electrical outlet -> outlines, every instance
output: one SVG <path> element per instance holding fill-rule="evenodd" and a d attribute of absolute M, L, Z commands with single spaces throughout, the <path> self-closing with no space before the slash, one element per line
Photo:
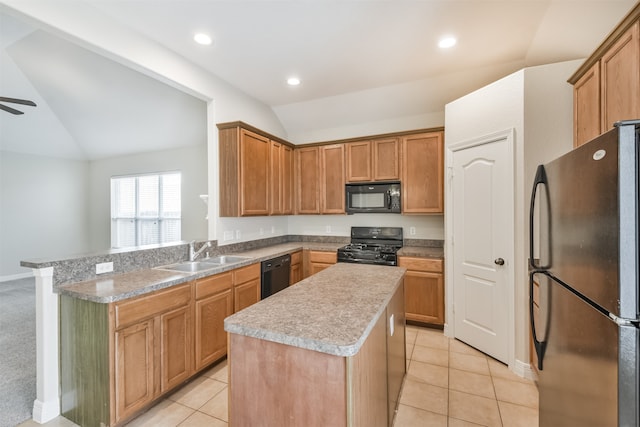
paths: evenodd
<path fill-rule="evenodd" d="M 409 232 L 409 234 L 413 236 L 414 235 L 416 234 L 416 228 L 414 227 L 410 227 Z"/>
<path fill-rule="evenodd" d="M 271 234 L 275 234 L 276 231 L 275 226 L 272 226 L 271 229 Z"/>
<path fill-rule="evenodd" d="M 236 230 L 235 232 L 235 236 L 237 240 L 240 240 L 241 238 L 241 232 L 240 230 Z"/>
<path fill-rule="evenodd" d="M 327 234 L 328 233 L 331 233 L 331 226 L 329 225 L 327 225 L 325 230 Z"/>
<path fill-rule="evenodd" d="M 107 262 L 103 263 L 100 263 L 96 264 L 96 274 L 102 274 L 106 273 L 113 272 L 113 262 Z"/>
<path fill-rule="evenodd" d="M 224 231 L 223 239 L 226 241 L 233 240 L 233 231 Z"/>
<path fill-rule="evenodd" d="M 259 234 L 260 236 L 264 235 L 264 229 L 261 227 L 259 230 Z"/>

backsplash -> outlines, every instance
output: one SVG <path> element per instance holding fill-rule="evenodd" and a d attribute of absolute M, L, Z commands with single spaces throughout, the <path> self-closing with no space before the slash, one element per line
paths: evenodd
<path fill-rule="evenodd" d="M 20 266 L 31 268 L 41 268 L 54 267 L 53 280 L 54 286 L 94 279 L 96 278 L 96 264 L 109 262 L 113 262 L 113 272 L 100 276 L 107 277 L 114 274 L 118 274 L 186 261 L 188 257 L 188 242 L 165 245 L 159 247 L 125 250 L 113 250 L 99 253 L 71 256 L 64 259 L 46 259 L 21 261 Z M 341 236 L 285 235 L 219 246 L 217 241 L 211 241 L 212 245 L 207 252 L 208 256 L 214 256 L 231 253 L 248 251 L 278 244 L 292 242 L 307 242 L 348 244 L 351 237 Z M 444 240 L 417 239 L 404 239 L 404 246 L 442 248 Z M 205 242 L 196 243 L 196 250 Z"/>

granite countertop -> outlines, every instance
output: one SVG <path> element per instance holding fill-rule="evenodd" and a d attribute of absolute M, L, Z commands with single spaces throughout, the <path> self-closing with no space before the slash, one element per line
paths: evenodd
<path fill-rule="evenodd" d="M 59 294 L 100 303 L 109 303 L 134 297 L 154 291 L 166 288 L 189 281 L 235 269 L 260 262 L 303 249 L 334 251 L 345 244 L 338 243 L 291 242 L 248 251 L 224 254 L 247 257 L 248 259 L 237 263 L 225 264 L 215 268 L 194 273 L 186 273 L 163 269 L 163 266 L 135 271 L 127 273 L 110 275 L 85 281 L 58 286 L 55 290 Z"/>
<path fill-rule="evenodd" d="M 228 332 L 312 350 L 343 357 L 352 356 L 357 353 L 388 304 L 397 289 L 401 285 L 406 269 L 399 267 L 338 263 L 225 319 L 225 328 Z"/>
<path fill-rule="evenodd" d="M 241 252 L 225 253 L 223 255 L 235 255 L 249 258 L 241 262 L 230 264 L 224 264 L 219 267 L 194 273 L 184 273 L 163 269 L 163 266 L 139 270 L 126 273 L 108 275 L 89 280 L 59 286 L 54 289 L 59 294 L 100 303 L 109 303 L 134 297 L 189 281 L 235 269 L 305 249 L 334 252 L 345 243 L 307 242 L 289 242 Z M 402 256 L 413 256 L 433 258 L 443 258 L 443 248 L 431 247 L 408 246 L 403 248 L 397 253 Z"/>

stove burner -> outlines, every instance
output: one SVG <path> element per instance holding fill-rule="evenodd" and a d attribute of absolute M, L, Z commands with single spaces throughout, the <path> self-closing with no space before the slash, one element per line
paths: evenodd
<path fill-rule="evenodd" d="M 338 262 L 344 262 L 370 264 L 389 265 L 393 266 L 397 265 L 397 250 L 402 247 L 402 228 L 386 227 L 352 227 L 352 242 L 337 251 Z"/>

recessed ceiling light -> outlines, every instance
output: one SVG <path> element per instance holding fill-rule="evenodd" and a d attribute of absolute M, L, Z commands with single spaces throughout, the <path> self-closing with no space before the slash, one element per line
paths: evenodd
<path fill-rule="evenodd" d="M 295 77 L 291 77 L 287 79 L 287 84 L 291 86 L 296 86 L 300 84 L 301 82 L 299 78 Z"/>
<path fill-rule="evenodd" d="M 443 49 L 451 48 L 452 47 L 456 45 L 457 41 L 455 37 L 451 36 L 448 36 L 441 38 L 438 43 L 438 46 Z"/>
<path fill-rule="evenodd" d="M 194 40 L 199 44 L 205 45 L 209 45 L 213 42 L 210 36 L 204 33 L 196 33 L 194 36 Z"/>

